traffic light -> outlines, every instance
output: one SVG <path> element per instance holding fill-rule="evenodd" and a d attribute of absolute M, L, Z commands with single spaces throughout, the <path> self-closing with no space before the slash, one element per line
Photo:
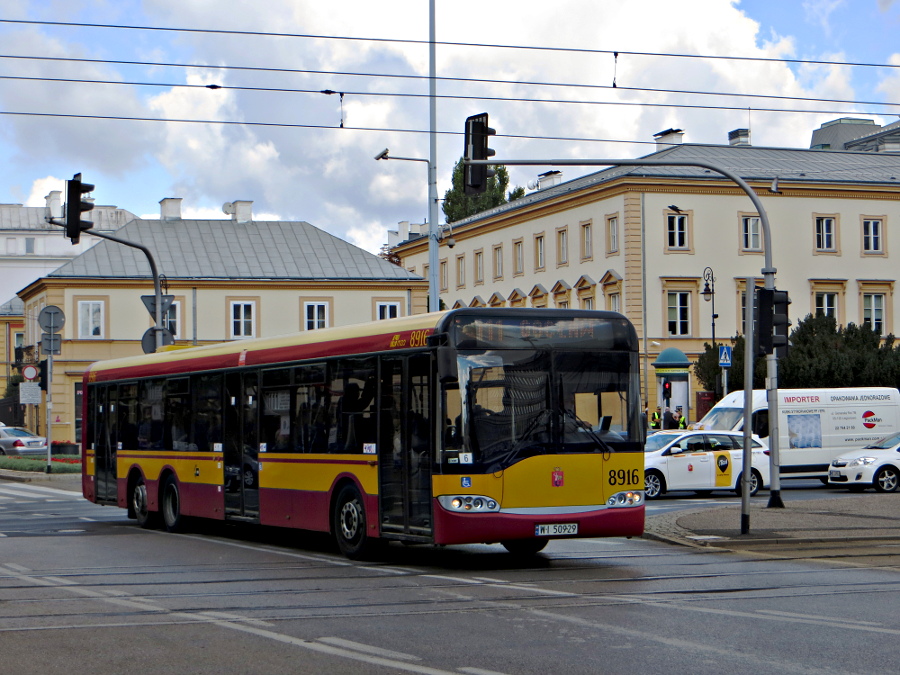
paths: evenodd
<path fill-rule="evenodd" d="M 762 356 L 773 353 L 773 299 L 774 293 L 773 289 L 758 288 L 756 303 L 754 309 L 755 331 L 754 338 L 755 352 L 756 356 Z"/>
<path fill-rule="evenodd" d="M 773 337 L 772 339 L 775 352 L 779 358 L 787 357 L 789 345 L 788 337 L 790 322 L 788 314 L 788 307 L 791 303 L 788 292 L 775 290 L 773 292 Z"/>
<path fill-rule="evenodd" d="M 464 157 L 468 160 L 486 160 L 495 155 L 494 150 L 488 147 L 489 137 L 495 135 L 496 131 L 488 126 L 488 113 L 467 117 L 465 126 Z M 485 165 L 464 165 L 464 193 L 468 196 L 486 192 L 488 179 L 496 174 L 494 170 Z"/>
<path fill-rule="evenodd" d="M 663 397 L 667 403 L 671 399 L 672 395 L 672 383 L 667 379 L 663 381 L 662 387 Z"/>
<path fill-rule="evenodd" d="M 48 361 L 47 359 L 43 359 L 38 363 L 39 371 L 39 383 L 41 391 L 47 391 L 47 383 Z"/>
<path fill-rule="evenodd" d="M 65 235 L 75 244 L 79 243 L 81 232 L 92 228 L 94 223 L 81 220 L 81 213 L 92 210 L 94 206 L 92 202 L 82 200 L 82 194 L 93 192 L 94 185 L 83 183 L 81 172 L 74 175 L 73 179 L 65 182 L 67 191 L 65 214 Z"/>

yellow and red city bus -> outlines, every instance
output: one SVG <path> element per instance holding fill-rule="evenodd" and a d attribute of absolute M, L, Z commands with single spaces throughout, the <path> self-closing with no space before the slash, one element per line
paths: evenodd
<path fill-rule="evenodd" d="M 601 311 L 500 308 L 468 308 L 263 339 L 250 339 L 94 363 L 84 375 L 83 494 L 89 501 L 123 507 L 142 526 L 179 530 L 186 517 L 245 522 L 332 533 L 345 555 L 360 559 L 390 540 L 438 545 L 501 542 L 511 553 L 539 552 L 552 537 L 640 536 L 644 528 L 643 461 L 637 343 L 634 327 L 620 314 Z"/>

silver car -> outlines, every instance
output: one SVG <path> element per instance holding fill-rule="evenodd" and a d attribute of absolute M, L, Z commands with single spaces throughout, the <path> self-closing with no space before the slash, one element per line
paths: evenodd
<path fill-rule="evenodd" d="M 0 426 L 0 455 L 46 455 L 47 451 L 47 442 L 45 437 L 38 436 L 26 429 L 21 427 Z"/>

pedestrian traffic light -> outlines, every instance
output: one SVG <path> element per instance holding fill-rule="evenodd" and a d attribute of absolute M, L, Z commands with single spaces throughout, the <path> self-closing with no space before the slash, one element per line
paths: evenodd
<path fill-rule="evenodd" d="M 486 160 L 495 155 L 495 150 L 488 147 L 489 137 L 495 135 L 496 131 L 488 126 L 488 113 L 467 117 L 465 127 L 464 156 L 466 160 Z M 465 164 L 464 169 L 464 193 L 468 196 L 486 192 L 488 179 L 496 174 L 494 170 L 485 165 L 475 165 Z"/>
<path fill-rule="evenodd" d="M 39 386 L 42 391 L 47 391 L 47 383 L 48 361 L 47 359 L 43 359 L 38 363 L 39 371 Z"/>
<path fill-rule="evenodd" d="M 773 297 L 774 293 L 773 289 L 759 288 L 757 292 L 757 297 L 754 309 L 755 329 L 754 338 L 755 352 L 756 356 L 763 356 L 773 353 Z"/>
<path fill-rule="evenodd" d="M 81 232 L 92 228 L 94 223 L 81 220 L 81 214 L 94 208 L 93 202 L 82 200 L 82 194 L 93 192 L 94 185 L 83 183 L 81 172 L 74 175 L 73 179 L 65 182 L 67 190 L 65 214 L 65 235 L 75 244 L 79 243 Z"/>
<path fill-rule="evenodd" d="M 788 292 L 775 290 L 773 292 L 773 337 L 772 339 L 775 352 L 779 358 L 784 358 L 788 355 L 789 341 L 788 337 L 790 323 L 788 312 L 788 307 L 791 303 Z"/>
<path fill-rule="evenodd" d="M 668 379 L 664 380 L 662 385 L 663 397 L 667 402 L 671 399 L 672 395 L 672 383 Z"/>

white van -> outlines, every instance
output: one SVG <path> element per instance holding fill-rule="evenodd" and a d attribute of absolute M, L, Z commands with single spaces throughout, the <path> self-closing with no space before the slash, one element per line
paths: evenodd
<path fill-rule="evenodd" d="M 782 477 L 827 479 L 828 466 L 831 460 L 849 450 L 859 449 L 890 434 L 900 431 L 900 392 L 893 388 L 838 388 L 834 389 L 778 389 L 780 473 Z M 726 395 L 692 428 L 699 429 L 743 430 L 744 391 L 737 391 Z M 751 428 L 753 433 L 768 443 L 769 425 L 767 394 L 765 390 L 753 390 Z"/>

